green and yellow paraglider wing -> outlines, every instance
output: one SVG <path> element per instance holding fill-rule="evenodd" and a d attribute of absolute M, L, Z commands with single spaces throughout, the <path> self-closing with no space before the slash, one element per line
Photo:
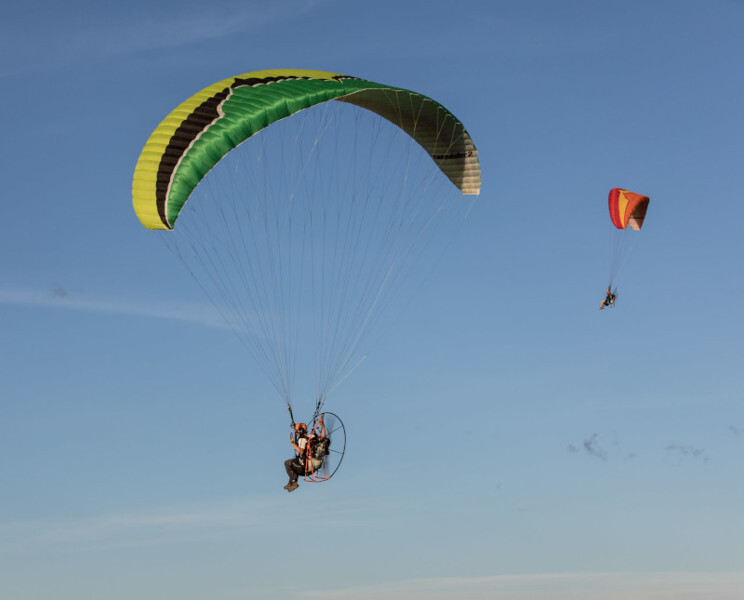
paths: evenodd
<path fill-rule="evenodd" d="M 332 100 L 347 102 L 374 112 L 401 128 L 426 150 L 442 172 L 465 194 L 478 194 L 480 190 L 480 168 L 477 151 L 469 135 L 457 118 L 439 103 L 415 92 L 329 72 L 306 70 L 278 69 L 252 72 L 218 82 L 197 93 L 173 110 L 151 134 L 137 162 L 133 182 L 133 205 L 138 218 L 148 229 L 172 229 L 182 208 L 201 179 L 232 149 L 271 124 L 304 109 Z"/>

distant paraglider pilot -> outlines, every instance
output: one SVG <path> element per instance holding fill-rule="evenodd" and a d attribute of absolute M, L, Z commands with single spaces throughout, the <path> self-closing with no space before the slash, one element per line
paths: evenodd
<path fill-rule="evenodd" d="M 610 287 L 608 287 L 605 298 L 602 302 L 600 306 L 600 310 L 601 310 L 607 307 L 614 307 L 616 298 L 616 290 L 613 292 Z"/>
<path fill-rule="evenodd" d="M 326 434 L 325 427 L 322 414 L 312 433 L 308 436 L 307 427 L 304 423 L 296 423 L 295 428 L 295 433 L 290 435 L 290 442 L 296 454 L 294 458 L 285 461 L 285 469 L 290 481 L 283 487 L 290 493 L 299 487 L 297 481 L 300 476 L 306 476 L 311 474 L 321 467 L 324 459 L 328 452 L 330 441 Z"/>

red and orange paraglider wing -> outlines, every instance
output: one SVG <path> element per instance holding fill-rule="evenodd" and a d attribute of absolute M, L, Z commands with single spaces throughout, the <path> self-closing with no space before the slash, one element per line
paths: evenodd
<path fill-rule="evenodd" d="M 649 202 L 649 197 L 618 188 L 613 188 L 609 194 L 609 211 L 613 224 L 619 229 L 624 229 L 629 228 L 635 230 L 641 230 Z"/>

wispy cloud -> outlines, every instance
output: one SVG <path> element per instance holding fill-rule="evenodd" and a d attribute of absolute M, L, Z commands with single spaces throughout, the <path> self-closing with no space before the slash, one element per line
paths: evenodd
<path fill-rule="evenodd" d="M 585 439 L 580 447 L 570 444 L 568 447 L 569 452 L 576 453 L 582 451 L 589 455 L 603 460 L 607 460 L 607 454 L 600 444 L 598 438 L 598 434 L 594 433 L 589 438 Z"/>
<path fill-rule="evenodd" d="M 231 36 L 241 32 L 254 31 L 282 21 L 300 18 L 326 2 L 319 0 L 275 0 L 271 2 L 256 2 L 236 3 L 221 6 L 210 5 L 210 11 L 204 11 L 202 4 L 193 5 L 167 14 L 156 15 L 144 20 L 133 18 L 120 23 L 113 38 L 105 30 L 91 38 L 96 47 L 109 54 L 115 54 L 148 49 L 173 47 Z"/>
<path fill-rule="evenodd" d="M 172 540 L 197 535 L 212 535 L 230 530 L 258 525 L 271 508 L 270 503 L 255 502 L 238 502 L 199 507 L 172 507 L 150 512 L 113 514 L 55 521 L 31 521 L 0 523 L 0 537 L 3 541 L 0 546 L 20 550 L 26 547 L 77 544 L 90 544 L 96 546 L 165 543 Z"/>
<path fill-rule="evenodd" d="M 594 433 L 590 436 L 586 438 L 579 444 L 569 444 L 567 448 L 570 453 L 581 453 L 603 461 L 619 457 L 624 460 L 632 460 L 638 457 L 635 453 L 624 450 L 614 431 L 610 436 L 602 436 L 598 433 Z"/>
<path fill-rule="evenodd" d="M 0 522 L 0 554 L 70 546 L 96 548 L 147 546 L 177 542 L 252 535 L 259 529 L 267 529 L 279 537 L 292 535 L 303 522 L 306 514 L 323 513 L 323 528 L 334 528 L 347 533 L 357 528 L 379 527 L 380 509 L 377 502 L 357 502 L 353 506 L 305 497 L 302 511 L 297 512 L 296 495 L 289 497 L 274 490 L 269 496 L 262 497 L 216 500 L 197 505 L 181 505 L 154 507 L 149 509 L 70 518 Z"/>
<path fill-rule="evenodd" d="M 665 447 L 666 450 L 677 454 L 684 457 L 688 457 L 700 460 L 706 463 L 709 459 L 704 449 L 699 448 L 688 445 L 670 444 Z"/>
<path fill-rule="evenodd" d="M 295 597 L 310 599 L 330 599 L 353 598 L 357 600 L 370 600 L 385 597 L 412 600 L 443 600 L 453 598 L 464 600 L 629 600 L 700 600 L 733 600 L 741 598 L 741 591 L 744 587 L 744 574 L 728 572 L 612 572 L 608 573 L 561 573 L 505 575 L 487 577 L 418 579 L 353 587 L 317 589 L 311 591 L 295 590 Z"/>
<path fill-rule="evenodd" d="M 31 3 L 13 13 L 6 14 L 0 27 L 0 51 L 15 59 L 6 62 L 0 70 L 2 74 L 20 71 L 32 65 L 50 67 L 50 65 L 92 57 L 100 58 L 133 52 L 175 47 L 228 37 L 240 33 L 247 33 L 276 26 L 283 21 L 299 19 L 326 4 L 329 0 L 275 0 L 268 2 L 250 0 L 246 2 L 212 2 L 206 11 L 203 3 L 191 2 L 172 3 L 168 6 L 151 5 L 148 9 L 117 11 L 116 5 L 92 4 L 82 7 L 63 5 L 51 5 L 44 12 L 46 17 L 42 22 L 37 18 L 38 7 Z"/>
<path fill-rule="evenodd" d="M 154 303 L 131 299 L 123 300 L 115 300 L 96 298 L 71 293 L 61 285 L 55 285 L 47 290 L 37 290 L 26 288 L 0 288 L 0 303 L 48 308 L 115 313 L 124 315 L 185 321 L 210 327 L 227 328 L 227 324 L 212 306 L 200 306 L 171 302 Z"/>
<path fill-rule="evenodd" d="M 568 452 L 574 454 L 584 454 L 605 461 L 611 458 L 616 458 L 619 453 L 625 460 L 635 459 L 637 454 L 633 453 L 628 454 L 623 451 L 616 437 L 609 440 L 610 452 L 606 448 L 605 440 L 601 440 L 599 433 L 594 433 L 582 441 L 581 445 L 573 444 L 569 444 L 567 448 Z M 682 458 L 688 458 L 707 462 L 709 458 L 705 450 L 691 445 L 673 443 L 665 446 L 664 449 L 667 453 L 672 453 L 677 455 Z M 732 427 L 730 429 L 734 435 L 738 435 L 736 428 Z"/>
<path fill-rule="evenodd" d="M 147 546 L 230 536 L 246 537 L 260 528 L 270 528 L 276 537 L 288 536 L 311 514 L 322 508 L 325 514 L 338 515 L 335 522 L 323 521 L 323 526 L 337 526 L 351 536 L 360 523 L 370 524 L 369 515 L 376 509 L 372 502 L 353 507 L 340 503 L 328 505 L 328 500 L 310 500 L 298 514 L 295 503 L 280 502 L 274 493 L 270 498 L 236 499 L 196 506 L 175 506 L 146 511 L 57 520 L 0 523 L 0 552 L 11 553 L 15 556 L 27 549 L 44 548 L 46 552 L 69 547 L 98 549 Z M 379 573 L 370 576 L 370 583 L 334 587 L 333 578 L 320 580 L 311 586 L 304 584 L 275 585 L 264 594 L 251 589 L 251 596 L 270 598 L 290 597 L 307 600 L 402 598 L 406 600 L 447 600 L 454 598 L 465 600 L 629 600 L 739 600 L 744 586 L 744 572 L 594 572 L 590 573 L 547 573 L 492 575 L 472 577 L 438 577 L 388 581 Z"/>
<path fill-rule="evenodd" d="M 607 456 L 606 452 L 602 449 L 598 441 L 598 434 L 595 433 L 589 438 L 583 441 L 583 447 L 586 453 L 606 461 Z"/>

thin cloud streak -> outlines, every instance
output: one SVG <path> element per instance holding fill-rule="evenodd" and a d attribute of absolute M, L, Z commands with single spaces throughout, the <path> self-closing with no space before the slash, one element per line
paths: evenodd
<path fill-rule="evenodd" d="M 604 573 L 558 573 L 507 575 L 464 578 L 441 578 L 421 579 L 333 589 L 296 590 L 296 597 L 309 600 L 353 598 L 357 600 L 369 600 L 385 597 L 413 600 L 448 600 L 455 597 L 461 600 L 688 600 L 739 600 L 744 586 L 744 574 L 727 572 L 608 572 Z"/>
<path fill-rule="evenodd" d="M 145 304 L 135 301 L 117 301 L 80 297 L 70 294 L 60 286 L 56 286 L 50 291 L 43 291 L 27 289 L 0 289 L 0 303 L 27 306 L 85 311 L 91 311 L 152 318 L 179 320 L 214 328 L 225 329 L 229 327 L 214 308 L 206 306 L 185 306 L 174 303 L 166 305 Z"/>
<path fill-rule="evenodd" d="M 95 546 L 148 545 L 196 536 L 212 536 L 239 529 L 260 525 L 271 511 L 271 502 L 254 501 L 229 503 L 208 507 L 180 507 L 166 508 L 153 512 L 105 515 L 57 521 L 31 521 L 0 523 L 0 551 L 14 552 L 26 547 L 77 544 L 90 544 Z"/>
<path fill-rule="evenodd" d="M 38 29 L 33 13 L 8 15 L 0 29 L 0 51 L 15 57 L 0 69 L 0 76 L 21 72 L 32 66 L 48 68 L 52 64 L 76 61 L 93 57 L 102 58 L 142 51 L 173 48 L 270 28 L 287 21 L 302 18 L 326 4 L 330 0 L 276 0 L 268 3 L 264 2 L 237 3 L 233 5 L 211 5 L 206 12 L 202 4 L 182 4 L 178 10 L 158 11 L 154 9 L 136 18 L 124 13 L 114 20 L 104 12 L 97 12 L 94 7 L 85 7 L 85 18 L 81 18 L 81 11 L 62 11 L 53 16 L 57 25 L 52 29 Z M 47 48 L 54 48 L 54 55 L 47 54 Z M 33 4 L 26 10 L 35 10 Z"/>
<path fill-rule="evenodd" d="M 203 505 L 162 507 L 140 512 L 128 512 L 55 520 L 35 520 L 0 522 L 0 553 L 16 554 L 20 551 L 71 545 L 97 548 L 130 546 L 149 546 L 187 540 L 220 538 L 253 534 L 257 528 L 269 528 L 278 536 L 291 534 L 295 526 L 293 519 L 287 519 L 287 506 L 278 502 L 273 494 L 268 498 L 226 500 Z M 379 508 L 378 502 L 360 503 L 351 508 L 342 504 L 332 504 L 310 500 L 304 505 L 309 512 L 324 510 L 331 517 L 323 519 L 323 527 L 346 531 L 377 527 L 380 519 L 373 512 Z"/>
<path fill-rule="evenodd" d="M 703 461 L 704 462 L 708 462 L 708 457 L 704 449 L 699 448 L 688 445 L 672 444 L 668 444 L 665 449 L 668 451 L 676 453 L 681 456 L 695 458 Z"/>
<path fill-rule="evenodd" d="M 598 434 L 594 433 L 588 438 L 583 441 L 582 446 L 585 453 L 589 455 L 603 460 L 607 460 L 607 453 L 603 450 L 598 441 Z M 572 453 L 576 453 L 580 451 L 578 447 L 570 443 L 567 450 Z"/>
<path fill-rule="evenodd" d="M 192 12 L 152 19 L 144 23 L 129 21 L 116 32 L 118 37 L 112 38 L 109 32 L 104 31 L 90 40 L 90 44 L 102 49 L 107 54 L 120 54 L 136 51 L 175 47 L 227 37 L 242 32 L 251 31 L 269 26 L 274 23 L 303 16 L 325 2 L 317 1 L 286 1 L 246 5 L 239 4 L 228 9 L 204 11 L 202 5 Z"/>

